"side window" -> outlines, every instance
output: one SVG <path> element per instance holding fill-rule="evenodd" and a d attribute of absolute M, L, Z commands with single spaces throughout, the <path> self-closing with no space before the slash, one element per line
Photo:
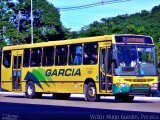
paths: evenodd
<path fill-rule="evenodd" d="M 87 43 L 85 44 L 84 45 L 84 49 L 83 62 L 86 66 L 87 63 L 88 65 L 91 64 L 97 64 L 98 56 L 98 43 Z"/>
<path fill-rule="evenodd" d="M 32 48 L 31 51 L 31 57 L 30 66 L 32 67 L 36 67 L 41 66 L 41 58 L 42 52 L 42 48 Z"/>
<path fill-rule="evenodd" d="M 29 67 L 30 54 L 30 49 L 24 49 L 23 62 L 23 67 Z"/>
<path fill-rule="evenodd" d="M 43 60 L 42 65 L 45 66 L 53 66 L 54 62 L 54 47 L 44 47 L 43 49 L 43 53 L 42 62 Z"/>
<path fill-rule="evenodd" d="M 69 56 L 69 64 L 72 65 L 80 65 L 82 62 L 82 45 L 80 44 L 76 44 L 78 45 L 70 45 L 69 50 L 70 51 Z"/>
<path fill-rule="evenodd" d="M 69 46 L 57 46 L 56 48 L 56 52 L 55 65 L 66 65 L 67 63 L 68 47 Z"/>
<path fill-rule="evenodd" d="M 11 51 L 4 51 L 3 54 L 3 64 L 6 68 L 10 68 L 11 60 Z"/>

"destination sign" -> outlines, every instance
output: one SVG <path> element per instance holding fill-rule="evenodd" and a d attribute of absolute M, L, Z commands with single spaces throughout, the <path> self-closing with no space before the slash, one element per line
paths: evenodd
<path fill-rule="evenodd" d="M 140 36 L 115 36 L 115 39 L 117 43 L 142 43 L 153 44 L 152 39 L 150 37 Z"/>
<path fill-rule="evenodd" d="M 133 38 L 123 37 L 122 40 L 123 38 L 123 42 L 132 43 L 144 43 L 145 39 L 143 38 Z"/>

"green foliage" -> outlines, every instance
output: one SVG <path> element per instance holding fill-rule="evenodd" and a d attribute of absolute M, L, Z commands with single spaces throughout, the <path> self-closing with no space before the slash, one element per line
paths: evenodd
<path fill-rule="evenodd" d="M 60 17 L 59 10 L 52 5 L 52 4 L 45 0 L 33 0 L 33 16 L 34 36 L 34 42 L 49 41 L 64 39 L 65 39 L 65 33 L 64 33 L 62 24 L 60 20 Z M 31 17 L 30 4 L 30 0 L 20 0 L 20 4 L 16 4 L 14 8 L 15 13 L 17 13 L 16 15 L 17 15 L 19 10 L 22 14 L 22 19 L 20 19 L 20 31 L 24 37 L 21 37 L 22 40 L 23 38 L 25 42 L 30 43 L 31 41 L 31 23 L 30 25 L 31 21 L 30 15 Z M 28 34 L 25 34 L 25 32 L 28 32 Z"/>
<path fill-rule="evenodd" d="M 0 31 L 0 43 L 6 43 L 11 45 L 18 44 L 31 43 L 31 4 L 30 0 L 17 0 L 17 2 L 10 0 L 1 0 L 0 3 L 0 29 L 1 27 Z M 49 41 L 66 39 L 66 35 L 68 31 L 64 28 L 60 20 L 60 16 L 59 11 L 58 9 L 54 7 L 54 5 L 50 3 L 46 0 L 33 0 L 33 24 L 34 28 L 33 30 L 34 42 L 42 42 Z M 3 46 L 7 44 L 1 44 Z"/>
<path fill-rule="evenodd" d="M 128 15 L 129 14 L 121 15 L 116 16 L 118 17 L 108 18 L 102 18 L 100 22 L 96 21 L 87 26 L 83 27 L 79 33 L 80 34 L 76 37 L 84 37 L 101 35 L 108 34 L 139 34 L 152 36 L 154 39 L 155 43 L 157 43 L 160 36 L 160 15 L 160 5 L 158 6 L 156 6 L 150 11 L 143 10 L 139 13 Z"/>
<path fill-rule="evenodd" d="M 12 0 L 1 0 L 0 3 L 0 48 L 1 48 L 5 46 L 6 46 L 6 41 L 8 37 L 7 31 L 8 33 L 9 29 L 10 25 L 9 27 L 10 21 L 9 23 L 10 18 L 12 15 L 12 11 L 10 11 L 8 3 Z"/>

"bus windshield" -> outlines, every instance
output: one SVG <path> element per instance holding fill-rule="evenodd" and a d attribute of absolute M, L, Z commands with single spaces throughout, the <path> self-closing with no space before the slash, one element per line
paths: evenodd
<path fill-rule="evenodd" d="M 116 60 L 117 61 L 116 64 L 115 75 L 122 75 L 127 76 L 131 75 L 142 76 L 152 76 L 157 75 L 156 64 L 156 60 L 155 53 L 156 55 L 155 48 L 153 46 L 149 46 L 135 45 L 117 45 L 115 46 Z"/>

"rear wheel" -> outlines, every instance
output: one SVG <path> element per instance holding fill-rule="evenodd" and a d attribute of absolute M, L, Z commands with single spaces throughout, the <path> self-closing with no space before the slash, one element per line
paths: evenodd
<path fill-rule="evenodd" d="M 97 94 L 95 84 L 92 82 L 87 83 L 89 84 L 85 84 L 84 89 L 85 100 L 88 101 L 94 102 L 100 99 L 100 96 L 97 96 L 96 92 Z"/>

